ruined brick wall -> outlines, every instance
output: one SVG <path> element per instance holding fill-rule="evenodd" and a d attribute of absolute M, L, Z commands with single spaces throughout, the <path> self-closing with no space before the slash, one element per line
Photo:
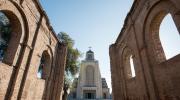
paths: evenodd
<path fill-rule="evenodd" d="M 159 30 L 160 24 L 165 16 L 169 13 L 172 17 L 179 33 L 180 33 L 180 0 L 135 0 L 133 5 L 131 9 L 126 18 L 123 29 L 122 29 L 118 38 L 115 43 L 110 46 L 110 57 L 111 65 L 112 81 L 112 85 L 113 99 L 116 100 L 180 100 L 180 70 L 180 54 L 172 58 L 167 60 L 160 42 L 159 35 Z M 126 61 L 131 54 L 133 58 L 136 76 L 129 78 L 128 74 L 129 66 Z M 175 45 L 179 46 L 176 43 Z"/>
<path fill-rule="evenodd" d="M 0 100 L 5 100 L 3 99 L 10 100 L 8 99 L 14 100 L 18 99 L 29 100 L 61 100 L 62 88 L 63 86 L 64 70 L 66 55 L 66 46 L 58 41 L 54 31 L 50 25 L 49 21 L 46 14 L 42 9 L 38 1 L 36 0 L 0 0 L 0 11 L 6 15 L 10 21 L 13 29 L 12 35 L 4 59 L 0 63 Z M 37 78 L 37 73 L 39 68 L 40 62 L 43 52 L 47 52 L 49 59 L 48 78 L 44 79 Z"/>

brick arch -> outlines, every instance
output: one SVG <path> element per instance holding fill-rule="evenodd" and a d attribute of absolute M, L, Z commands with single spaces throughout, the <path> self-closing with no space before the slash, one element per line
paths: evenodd
<path fill-rule="evenodd" d="M 51 77 L 53 69 L 53 59 L 54 61 L 53 57 L 53 53 L 52 48 L 48 45 L 44 45 L 42 49 L 40 51 L 39 55 L 40 57 L 38 67 L 37 65 L 35 69 L 36 71 L 34 72 L 38 72 L 40 66 L 39 65 L 41 61 L 41 59 L 43 56 L 47 56 L 44 58 L 48 58 L 46 60 L 49 62 L 45 62 L 49 64 L 45 64 L 48 66 L 45 66 L 45 70 L 44 70 L 46 75 L 45 78 L 42 74 L 42 78 L 44 81 L 44 88 L 42 96 L 43 100 L 44 99 L 48 98 L 48 95 L 46 95 L 50 93 L 49 89 L 50 91 L 50 86 L 51 82 L 50 84 L 49 80 Z"/>
<path fill-rule="evenodd" d="M 41 48 L 40 55 L 43 54 L 44 51 L 47 51 L 51 59 L 53 59 L 53 53 L 52 48 L 48 45 L 44 46 L 43 48 L 42 50 Z"/>
<path fill-rule="evenodd" d="M 49 70 L 49 76 L 51 74 L 52 68 L 53 58 L 53 54 L 52 50 L 50 46 L 46 46 L 41 50 L 40 54 L 42 58 L 43 53 L 44 54 L 48 55 L 50 61 L 49 65 L 50 63 L 49 67 L 51 67 L 47 70 Z M 39 69 L 37 68 L 36 68 L 37 70 Z"/>
<path fill-rule="evenodd" d="M 37 66 L 39 71 L 40 68 L 42 70 L 42 74 L 41 79 L 45 80 L 44 81 L 44 88 L 42 96 L 42 99 L 46 99 L 46 97 L 48 93 L 48 89 L 49 79 L 51 74 L 52 66 L 52 58 L 51 54 L 48 49 L 46 50 L 45 50 L 42 52 L 39 66 Z M 43 62 L 43 66 L 41 65 L 41 61 L 44 60 Z"/>
<path fill-rule="evenodd" d="M 124 74 L 126 79 L 130 79 L 131 77 L 127 75 L 130 73 L 131 73 L 131 69 L 130 60 L 130 56 L 134 56 L 134 54 L 131 48 L 130 48 L 126 46 L 123 51 L 122 54 L 122 62 L 124 69 Z M 127 69 L 127 67 L 128 67 L 128 68 Z"/>
<path fill-rule="evenodd" d="M 22 56 L 24 51 L 24 47 L 26 44 L 28 40 L 29 34 L 28 36 L 29 31 L 27 30 L 29 30 L 27 22 L 27 20 L 24 13 L 20 7 L 16 6 L 18 5 L 10 1 L 0 1 L 1 6 L 0 7 L 0 11 L 5 14 L 10 21 L 12 29 L 12 34 L 11 34 L 13 38 L 10 39 L 9 43 L 10 45 L 8 47 L 7 52 L 5 56 L 5 60 L 3 62 L 9 65 L 15 66 L 19 66 L 17 65 L 20 60 L 21 56 Z"/>
<path fill-rule="evenodd" d="M 13 12 L 6 10 L 1 10 L 2 13 L 9 19 L 10 25 L 12 31 L 10 35 L 10 41 L 9 39 L 7 50 L 5 51 L 5 55 L 3 60 L 3 64 L 4 63 L 11 65 L 15 65 L 12 63 L 14 62 L 13 59 L 17 56 L 15 56 L 18 49 L 18 45 L 19 46 L 22 34 L 22 30 L 21 25 L 18 19 L 13 13 Z"/>
<path fill-rule="evenodd" d="M 147 15 L 144 25 L 143 32 L 144 32 L 143 37 L 143 41 L 146 48 L 147 46 L 147 52 L 149 55 L 149 56 L 151 63 L 156 64 L 158 64 L 162 62 L 166 61 L 165 55 L 163 50 L 159 36 L 159 31 L 160 25 L 166 15 L 170 13 L 173 17 L 178 11 L 178 10 L 172 2 L 168 0 L 164 0 L 157 3 L 152 6 Z"/>
<path fill-rule="evenodd" d="M 180 30 L 180 15 L 179 0 L 135 0 L 133 5 L 127 17 L 124 25 L 118 38 L 114 44 L 110 46 L 110 55 L 112 80 L 112 84 L 113 98 L 116 100 L 123 99 L 121 100 L 132 99 L 136 99 L 159 100 L 163 100 L 178 99 L 180 91 L 179 86 L 180 73 L 179 69 L 180 61 L 180 55 L 178 55 L 169 60 L 167 60 L 162 63 L 160 63 L 159 59 L 155 58 L 157 55 L 154 49 L 157 45 L 157 43 L 155 44 L 152 36 L 155 35 L 156 39 L 160 38 L 159 37 L 159 27 L 161 22 L 167 14 L 171 14 L 176 25 L 178 30 Z M 126 81 L 123 71 L 124 71 L 124 67 L 122 63 L 122 54 L 123 46 L 119 46 L 118 44 L 123 44 L 124 42 L 128 46 L 132 46 L 132 50 L 134 51 L 136 59 L 135 60 L 135 65 L 138 64 L 137 71 L 137 75 L 134 81 Z M 152 34 L 152 30 L 156 34 Z M 123 52 L 125 54 L 126 47 Z M 121 75 L 123 77 L 116 77 Z M 117 54 L 118 51 L 118 56 Z"/>
<path fill-rule="evenodd" d="M 52 72 L 52 70 L 54 59 L 53 54 L 54 56 L 52 49 L 49 45 L 47 45 L 47 49 L 46 49 L 48 52 L 50 56 L 51 61 L 51 65 L 50 76 Z"/>
<path fill-rule="evenodd" d="M 52 59 L 53 59 L 53 52 L 51 46 L 47 45 L 47 49 Z"/>
<path fill-rule="evenodd" d="M 52 77 L 53 71 L 53 69 L 54 65 L 53 67 L 54 57 L 53 56 L 54 54 L 50 45 L 47 45 L 42 53 L 45 51 L 47 52 L 50 58 L 50 65 L 49 72 L 49 76 L 47 80 L 48 80 Z M 43 94 L 43 98 L 48 98 L 50 93 L 49 89 L 50 91 L 51 89 L 50 84 L 52 84 L 48 81 L 46 81 L 44 90 Z"/>
<path fill-rule="evenodd" d="M 43 58 L 45 62 L 44 61 L 45 67 L 44 65 L 45 68 L 43 70 L 42 74 L 43 74 L 42 78 L 46 80 L 49 76 L 50 75 L 51 61 L 51 57 L 48 51 L 46 50 L 44 50 L 41 56 L 41 60 Z"/>

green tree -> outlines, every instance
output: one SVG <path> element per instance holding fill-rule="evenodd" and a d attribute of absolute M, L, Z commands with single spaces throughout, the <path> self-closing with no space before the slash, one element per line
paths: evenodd
<path fill-rule="evenodd" d="M 12 30 L 11 27 L 10 23 L 7 17 L 1 12 L 0 13 L 0 61 L 3 59 L 5 51 L 6 51 L 8 44 L 8 43 L 10 39 Z"/>
<path fill-rule="evenodd" d="M 80 64 L 78 60 L 78 59 L 81 55 L 80 51 L 77 49 L 73 48 L 74 44 L 74 40 L 66 33 L 65 32 L 61 32 L 57 35 L 60 41 L 66 43 L 68 47 L 67 50 L 67 57 L 66 61 L 65 74 L 64 85 L 63 89 L 64 91 L 63 100 L 66 100 L 67 99 L 68 91 L 70 88 L 72 84 L 72 81 L 75 77 L 79 71 L 79 64 Z"/>

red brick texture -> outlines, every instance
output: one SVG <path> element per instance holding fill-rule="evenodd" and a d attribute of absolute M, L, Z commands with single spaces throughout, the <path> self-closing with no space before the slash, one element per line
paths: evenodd
<path fill-rule="evenodd" d="M 130 11 L 127 16 L 123 29 L 121 31 L 119 36 L 114 44 L 110 46 L 110 57 L 111 65 L 112 81 L 112 85 L 113 99 L 116 100 L 180 100 L 180 84 L 180 54 L 168 60 L 167 61 L 159 38 L 159 28 L 162 21 L 165 16 L 170 13 L 179 32 L 180 32 L 180 0 L 135 0 L 133 5 Z M 136 76 L 133 78 L 127 78 L 127 72 L 126 70 L 128 66 L 125 64 L 125 60 L 124 58 L 128 55 L 133 55 L 135 70 Z M 173 44 L 178 45 L 179 44 Z"/>
<path fill-rule="evenodd" d="M 12 29 L 12 33 L 10 41 L 6 51 L 5 56 L 0 63 L 0 100 L 57 100 L 61 100 L 62 94 L 64 74 L 65 61 L 66 57 L 66 46 L 58 40 L 55 33 L 53 29 L 50 25 L 49 21 L 46 15 L 38 1 L 39 0 L 0 0 L 0 12 L 4 13 L 10 21 Z M 45 79 L 41 79 L 37 77 L 39 67 L 41 58 L 44 51 L 46 51 L 49 58 L 48 64 L 47 68 L 48 72 Z"/>

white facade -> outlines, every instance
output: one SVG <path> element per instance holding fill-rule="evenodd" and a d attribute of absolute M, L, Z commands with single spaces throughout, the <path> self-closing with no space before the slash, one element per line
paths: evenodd
<path fill-rule="evenodd" d="M 109 100 L 110 98 L 109 88 L 108 87 L 105 78 L 101 78 L 101 76 L 98 61 L 94 59 L 94 51 L 93 53 L 90 49 L 86 54 L 86 59 L 81 62 L 81 64 L 79 78 L 75 79 L 73 83 L 73 87 L 74 87 L 71 91 L 69 96 L 69 100 L 81 100 L 90 99 L 105 100 Z"/>

